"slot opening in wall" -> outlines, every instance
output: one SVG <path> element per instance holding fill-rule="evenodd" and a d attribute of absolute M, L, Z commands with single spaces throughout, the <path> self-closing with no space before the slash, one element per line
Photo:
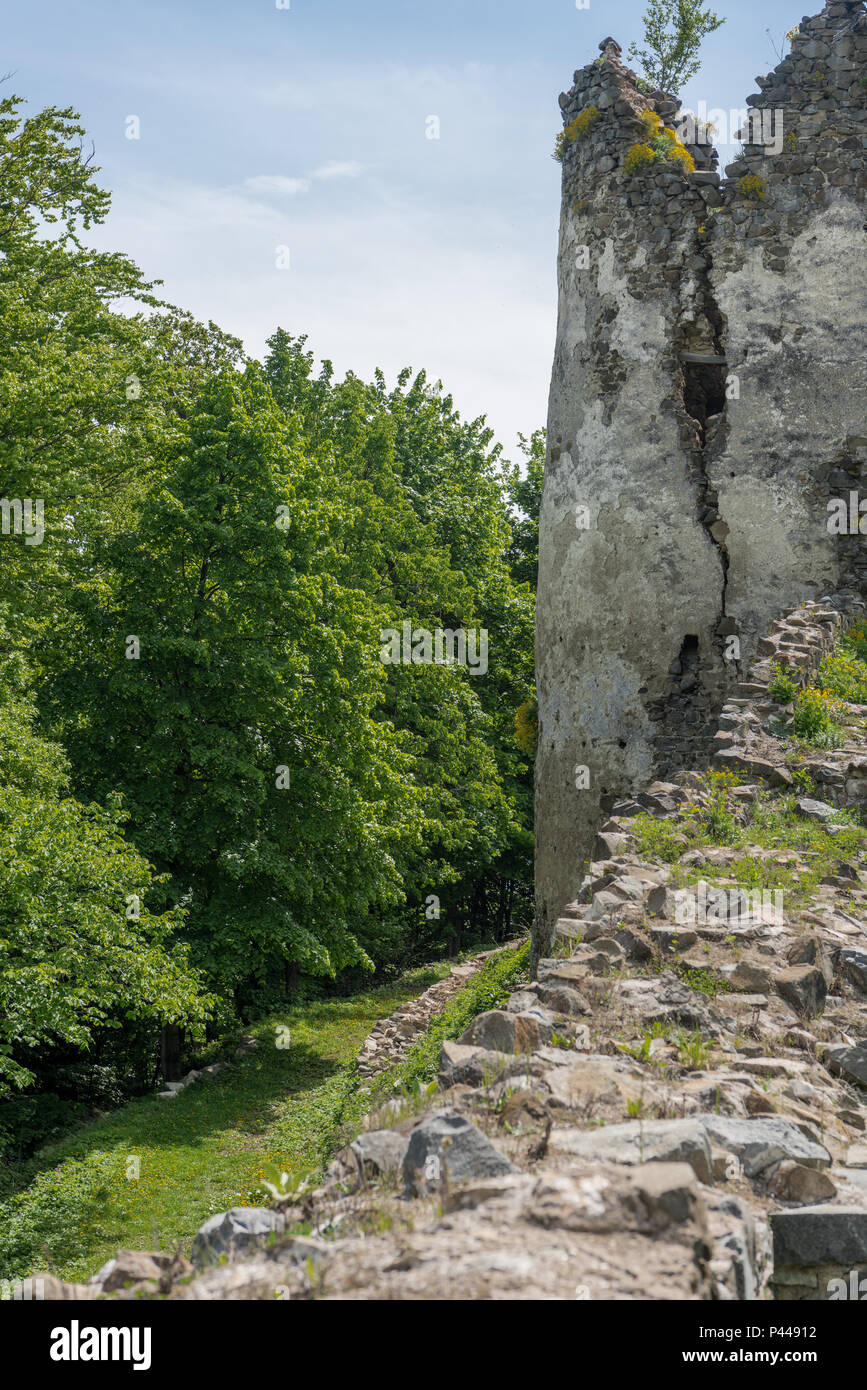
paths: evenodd
<path fill-rule="evenodd" d="M 708 423 L 713 417 L 722 414 L 726 407 L 727 364 L 724 358 L 709 355 L 705 357 L 698 354 L 681 354 L 682 393 L 685 410 L 699 425 L 703 443 Z"/>
<path fill-rule="evenodd" d="M 683 639 L 679 656 L 682 672 L 693 671 L 699 666 L 699 637 L 694 634 L 686 634 Z"/>

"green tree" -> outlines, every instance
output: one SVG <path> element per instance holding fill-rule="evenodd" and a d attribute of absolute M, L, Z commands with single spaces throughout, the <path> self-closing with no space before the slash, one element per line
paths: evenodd
<path fill-rule="evenodd" d="M 44 534 L 35 545 L 15 533 L 0 533 L 0 661 L 25 654 L 41 701 L 47 692 L 44 678 L 64 661 L 74 669 L 77 651 L 60 649 L 76 581 L 93 567 L 94 546 L 134 524 L 142 499 L 162 475 L 176 427 L 199 383 L 219 359 L 237 361 L 238 344 L 162 304 L 136 266 L 123 255 L 86 247 L 81 234 L 104 219 L 110 206 L 74 111 L 52 107 L 28 117 L 19 98 L 11 94 L 0 101 L 0 470 L 5 499 L 26 499 L 44 509 Z M 178 991 L 165 968 L 165 1010 L 149 1016 L 136 1000 L 135 971 L 130 979 L 131 1003 L 119 1026 L 109 918 L 101 925 L 87 913 L 101 903 L 96 884 L 100 862 L 150 883 L 149 894 L 163 890 L 121 835 L 118 807 L 85 807 L 65 795 L 26 810 L 15 787 L 7 788 L 7 850 L 20 853 L 6 891 L 45 883 L 45 899 L 64 893 L 69 920 L 80 912 L 81 942 L 90 955 L 80 986 L 81 1019 L 53 1028 L 45 1020 L 63 1021 L 62 992 L 55 982 L 41 1025 L 38 992 L 32 980 L 34 1027 L 18 1037 L 15 1053 L 22 1076 L 33 1072 L 42 1097 L 59 1067 L 65 1071 L 73 1095 L 84 1072 L 104 1071 L 107 1094 L 134 1076 L 147 1085 L 157 1023 L 194 1021 L 197 1010 L 173 1007 Z M 182 927 L 183 912 L 164 915 L 163 948 Z M 56 850 L 58 887 L 42 862 Z M 30 727 L 33 709 L 14 715 L 20 730 Z M 103 990 L 104 1020 L 88 1001 Z M 148 930 L 157 950 L 163 928 L 151 923 Z M 140 950 L 132 925 L 125 950 Z M 39 746 L 20 731 L 21 746 Z M 73 873 L 80 843 L 81 874 Z M 132 312 L 118 313 L 119 301 L 132 306 Z M 143 971 L 151 959 L 151 947 L 142 956 Z"/>
<path fill-rule="evenodd" d="M 37 1079 L 33 1060 L 65 1044 L 85 1054 L 101 1033 L 152 1020 L 154 1033 L 161 1024 L 200 1025 L 209 1011 L 200 976 L 189 966 L 186 948 L 177 941 L 184 914 L 180 910 L 156 913 L 148 906 L 159 883 L 150 866 L 125 839 L 121 829 L 125 816 L 117 800 L 107 808 L 82 804 L 67 795 L 68 767 L 62 749 L 40 737 L 33 729 L 34 711 L 19 660 L 5 661 L 0 672 L 0 1046 L 0 1093 L 29 1086 Z"/>
<path fill-rule="evenodd" d="M 20 537 L 0 534 L 0 596 L 13 605 L 17 620 L 5 640 L 28 651 L 36 668 L 43 648 L 53 645 L 53 613 L 64 608 L 70 582 L 66 562 L 94 539 L 131 525 L 142 498 L 164 471 L 174 430 L 209 373 L 240 360 L 240 345 L 211 325 L 206 328 L 159 300 L 136 266 L 123 254 L 93 251 L 82 243 L 82 232 L 106 218 L 109 196 L 99 185 L 74 111 L 51 108 L 26 118 L 20 97 L 8 96 L 0 102 L 0 477 L 5 498 L 36 499 L 44 508 L 44 540 L 26 546 Z M 117 312 L 119 301 L 132 306 L 133 312 Z"/>
<path fill-rule="evenodd" d="M 380 606 L 382 628 L 483 628 L 488 632 L 489 664 L 483 678 L 463 668 L 421 665 L 390 666 L 379 714 L 406 735 L 413 757 L 413 779 L 422 792 L 426 821 L 423 849 L 402 862 L 406 904 L 397 917 L 370 922 L 371 953 L 409 949 L 425 953 L 447 941 L 455 946 L 466 929 L 482 934 L 506 930 L 519 904 L 530 901 L 532 798 L 530 765 L 515 739 L 514 712 L 533 689 L 533 594 L 528 582 L 517 582 L 508 562 L 514 533 L 498 449 L 484 420 L 463 421 L 440 385 L 404 369 L 390 392 L 380 371 L 369 384 L 351 374 L 337 383 L 327 361 L 315 379 L 304 343 L 280 330 L 271 338 L 265 370 L 276 399 L 303 440 L 303 452 L 317 459 L 347 517 L 348 542 L 341 550 L 342 577 L 366 591 Z M 439 898 L 439 917 L 426 915 L 429 897 Z"/>
<path fill-rule="evenodd" d="M 650 0 L 643 18 L 645 48 L 640 48 L 634 43 L 629 46 L 628 56 L 641 64 L 644 77 L 654 87 L 676 95 L 700 69 L 701 65 L 698 55 L 704 38 L 726 22 L 709 8 L 702 9 L 700 0 Z"/>
<path fill-rule="evenodd" d="M 370 965 L 354 928 L 372 904 L 400 898 L 396 859 L 402 839 L 418 834 L 417 794 L 407 775 L 408 757 L 389 723 L 371 717 L 385 674 L 379 655 L 376 613 L 362 591 L 342 583 L 336 558 L 340 516 L 321 475 L 298 453 L 257 367 L 240 377 L 228 370 L 203 388 L 196 409 L 179 433 L 174 469 L 146 498 L 135 527 L 82 556 L 68 621 L 60 637 L 65 655 L 52 674 L 51 699 L 83 789 L 100 801 L 121 790 L 130 811 L 135 844 L 169 877 L 166 905 L 184 905 L 193 958 L 223 990 L 238 990 L 280 961 L 326 975 L 350 964 Z"/>
<path fill-rule="evenodd" d="M 507 554 L 512 574 L 519 581 L 528 583 L 535 592 L 538 573 L 538 539 L 546 450 L 546 435 L 544 430 L 537 430 L 529 437 L 519 434 L 519 446 L 525 457 L 525 473 L 513 464 L 507 471 L 508 496 L 513 509 L 512 528 L 513 538 Z"/>

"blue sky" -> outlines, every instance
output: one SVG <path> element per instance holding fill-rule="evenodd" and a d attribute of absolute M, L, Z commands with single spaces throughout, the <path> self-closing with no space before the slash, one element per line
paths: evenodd
<path fill-rule="evenodd" d="M 544 425 L 556 319 L 555 267 L 560 171 L 550 154 L 560 123 L 557 98 L 609 33 L 624 47 L 639 37 L 644 0 L 594 0 L 580 11 L 572 0 L 292 0 L 285 10 L 272 0 L 182 0 L 175 4 L 121 0 L 43 1 L 6 11 L 2 68 L 14 74 L 10 86 L 32 104 L 76 107 L 95 144 L 102 183 L 114 193 L 111 217 L 94 239 L 131 255 L 172 301 L 240 336 L 255 356 L 276 326 L 307 335 L 313 352 L 368 377 L 380 365 L 390 379 L 406 364 L 440 378 L 466 416 L 485 415 L 511 455 L 516 434 Z M 772 46 L 802 17 L 790 0 L 716 0 L 726 25 L 706 41 L 704 69 L 682 94 L 686 105 L 736 109 L 777 61 Z M 139 117 L 140 139 L 126 138 L 129 116 Z M 428 117 L 438 116 L 440 139 L 427 139 Z M 277 268 L 277 247 L 288 247 L 289 268 Z"/>

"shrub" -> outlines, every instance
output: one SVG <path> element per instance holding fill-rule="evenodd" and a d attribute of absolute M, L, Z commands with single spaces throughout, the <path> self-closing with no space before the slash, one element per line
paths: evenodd
<path fill-rule="evenodd" d="M 862 619 L 857 622 L 846 632 L 841 641 L 841 650 L 850 652 L 861 661 L 867 663 L 867 620 Z"/>
<path fill-rule="evenodd" d="M 568 144 L 572 143 L 577 139 L 582 138 L 601 115 L 599 108 L 592 104 L 578 114 L 564 129 L 557 137 L 553 156 L 558 162 L 562 162 Z"/>
<path fill-rule="evenodd" d="M 809 742 L 827 747 L 839 746 L 843 740 L 842 732 L 834 717 L 838 711 L 830 692 L 810 687 L 799 692 L 795 705 L 793 720 L 793 732 L 799 737 Z"/>
<path fill-rule="evenodd" d="M 693 158 L 675 132 L 665 128 L 659 115 L 654 110 L 648 110 L 640 114 L 640 119 L 646 130 L 646 142 L 635 145 L 627 153 L 623 166 L 626 173 L 636 173 L 656 160 L 670 162 L 679 165 L 684 172 L 693 170 L 695 166 Z"/>
<path fill-rule="evenodd" d="M 662 128 L 662 119 L 654 110 L 647 110 L 642 112 L 639 118 L 644 125 L 649 139 L 651 139 L 657 135 Z"/>
<path fill-rule="evenodd" d="M 672 161 L 680 165 L 683 172 L 690 172 L 695 169 L 695 165 L 693 157 L 686 148 L 686 147 L 676 140 L 668 141 L 668 149 L 663 157 Z"/>
<path fill-rule="evenodd" d="M 842 650 L 837 653 L 823 658 L 820 667 L 820 676 L 822 683 L 822 688 L 845 700 L 858 704 L 867 704 L 867 664 L 852 653 Z"/>
<path fill-rule="evenodd" d="M 676 820 L 660 819 L 642 811 L 632 822 L 632 831 L 640 854 L 674 864 L 687 846 L 684 841 L 691 841 L 690 831 L 692 827 L 689 823 L 682 824 Z"/>
<path fill-rule="evenodd" d="M 631 174 L 639 172 L 654 162 L 656 157 L 653 150 L 646 144 L 636 144 L 630 148 L 625 157 L 623 167 L 624 173 Z"/>
<path fill-rule="evenodd" d="M 816 784 L 813 778 L 807 770 L 802 767 L 795 766 L 791 768 L 794 789 L 799 796 L 814 796 L 816 792 Z"/>
<path fill-rule="evenodd" d="M 765 198 L 765 181 L 760 177 L 756 175 L 745 175 L 738 180 L 737 187 L 743 197 L 753 200 L 758 200 Z"/>
<path fill-rule="evenodd" d="M 737 778 L 728 770 L 718 771 L 710 770 L 707 775 L 707 789 L 709 796 L 709 804 L 701 808 L 697 817 L 697 824 L 710 842 L 719 845 L 732 844 L 737 837 L 738 828 L 730 809 L 729 795 L 733 786 L 737 784 Z"/>
<path fill-rule="evenodd" d="M 782 704 L 788 704 L 796 695 L 798 687 L 792 680 L 786 668 L 776 664 L 771 667 L 771 680 L 769 684 L 769 693 L 773 701 Z"/>

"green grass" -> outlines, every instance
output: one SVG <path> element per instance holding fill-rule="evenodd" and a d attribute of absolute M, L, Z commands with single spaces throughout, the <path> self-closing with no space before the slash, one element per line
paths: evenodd
<path fill-rule="evenodd" d="M 233 1061 L 218 1077 L 191 1086 L 172 1101 L 146 1096 L 79 1131 L 21 1167 L 17 1175 L 20 1189 L 0 1205 L 0 1278 L 17 1279 L 52 1265 L 63 1278 L 81 1282 L 121 1248 L 154 1248 L 156 1237 L 164 1250 L 179 1242 L 186 1252 L 195 1230 L 211 1215 L 234 1205 L 260 1204 L 259 1182 L 269 1163 L 300 1176 L 318 1168 L 324 1160 L 356 1084 L 354 1060 L 359 1047 L 377 1021 L 448 973 L 447 964 L 414 971 L 388 986 L 349 998 L 314 1002 L 261 1021 L 248 1030 L 259 1040 L 259 1049 Z M 290 1026 L 291 1047 L 281 1051 L 276 1045 L 276 1026 Z M 126 1178 L 127 1160 L 135 1155 L 140 1159 L 140 1178 Z"/>
<path fill-rule="evenodd" d="M 494 957 L 446 1006 L 410 1051 L 406 1061 L 369 1084 L 359 1078 L 355 1061 L 360 1046 L 377 1021 L 449 973 L 445 963 L 410 972 L 391 985 L 349 998 L 312 1002 L 262 1021 L 249 1029 L 260 1045 L 212 1080 L 197 1083 L 170 1101 L 151 1096 L 132 1103 L 45 1151 L 40 1159 L 21 1166 L 21 1189 L 0 1205 L 0 1278 L 15 1280 L 51 1266 L 66 1280 L 83 1281 L 121 1248 L 171 1248 L 178 1243 L 187 1255 L 193 1234 L 208 1217 L 236 1205 L 264 1205 L 263 1177 L 273 1166 L 297 1179 L 319 1172 L 338 1147 L 358 1132 L 363 1115 L 388 1098 L 415 1092 L 435 1075 L 441 1040 L 458 1036 L 478 1012 L 501 1006 L 527 973 L 529 942 Z M 276 1047 L 277 1027 L 290 1027 L 290 1048 Z M 126 1162 L 136 1155 L 140 1161 L 140 1178 L 127 1179 Z"/>
<path fill-rule="evenodd" d="M 776 794 L 764 792 L 751 804 L 745 824 L 737 824 L 729 809 L 718 804 L 701 811 L 663 820 L 644 812 L 635 817 L 631 830 L 642 853 L 672 863 L 688 848 L 723 846 L 734 848 L 753 846 L 810 851 L 834 860 L 864 848 L 867 838 L 854 813 L 838 807 L 833 821 L 837 830 L 842 826 L 842 832 L 831 835 L 822 824 L 807 820 L 798 813 L 795 803 L 797 796 L 790 793 Z"/>
<path fill-rule="evenodd" d="M 681 1028 L 672 1035 L 672 1040 L 677 1050 L 679 1063 L 686 1069 L 694 1070 L 703 1068 L 713 1047 L 713 1040 L 705 1039 L 699 1031 L 688 1033 Z"/>
<path fill-rule="evenodd" d="M 691 966 L 682 961 L 676 961 L 674 966 L 676 974 L 690 988 L 712 1000 L 722 994 L 730 993 L 732 988 L 729 982 L 715 973 L 712 969 L 702 966 Z"/>
<path fill-rule="evenodd" d="M 728 789 L 720 784 L 713 794 L 713 804 L 699 812 L 661 821 L 645 813 L 636 817 L 632 828 L 641 854 L 672 864 L 671 887 L 688 887 L 701 880 L 732 880 L 747 890 L 782 890 L 792 905 L 804 904 L 841 859 L 858 858 L 867 846 L 867 835 L 856 814 L 839 808 L 835 817 L 835 835 L 823 824 L 807 820 L 796 809 L 797 795 L 762 793 L 750 807 L 745 824 L 738 824 L 731 813 Z M 745 852 L 724 865 L 685 866 L 675 862 L 686 848 L 699 848 L 721 846 Z M 803 869 L 755 857 L 756 846 L 768 850 L 792 850 L 801 855 L 807 866 Z"/>
<path fill-rule="evenodd" d="M 526 941 L 518 947 L 495 956 L 446 1006 L 414 1044 L 404 1061 L 378 1078 L 371 1095 L 364 1097 L 364 1110 L 370 1110 L 391 1097 L 412 1095 L 436 1077 L 442 1041 L 456 1039 L 477 1015 L 488 1010 L 504 1007 L 508 998 L 529 976 L 530 941 Z M 348 1106 L 345 1119 L 351 1123 L 353 1106 Z"/>

